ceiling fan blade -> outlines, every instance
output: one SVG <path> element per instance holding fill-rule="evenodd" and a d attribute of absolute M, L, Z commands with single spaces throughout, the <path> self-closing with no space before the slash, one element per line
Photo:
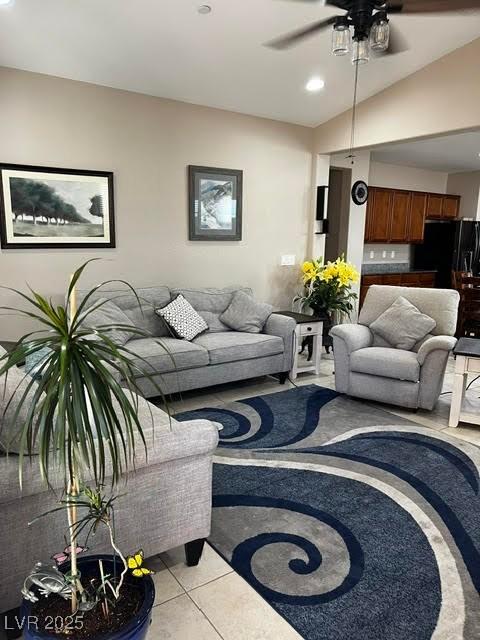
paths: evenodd
<path fill-rule="evenodd" d="M 480 10 L 480 0 L 405 0 L 402 2 L 387 2 L 386 9 L 389 13 L 400 13 L 404 14 L 411 13 L 425 13 L 448 12 L 456 12 L 468 10 Z"/>
<path fill-rule="evenodd" d="M 390 20 L 390 29 L 389 46 L 386 52 L 387 55 L 393 55 L 407 51 L 409 47 L 407 42 L 401 31 Z"/>
<path fill-rule="evenodd" d="M 266 43 L 265 46 L 275 49 L 282 50 L 293 46 L 310 36 L 330 26 L 335 23 L 337 17 L 332 17 L 314 23 L 308 26 L 290 33 Z"/>

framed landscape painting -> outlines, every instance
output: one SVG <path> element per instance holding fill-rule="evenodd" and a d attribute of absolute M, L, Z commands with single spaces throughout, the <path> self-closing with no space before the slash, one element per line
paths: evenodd
<path fill-rule="evenodd" d="M 194 166 L 189 166 L 189 240 L 218 240 L 222 241 L 241 240 L 242 236 L 242 207 L 243 185 L 243 171 L 235 170 Z"/>
<path fill-rule="evenodd" d="M 83 248 L 115 248 L 113 173 L 6 164 L 0 164 L 0 233 L 2 249 Z"/>

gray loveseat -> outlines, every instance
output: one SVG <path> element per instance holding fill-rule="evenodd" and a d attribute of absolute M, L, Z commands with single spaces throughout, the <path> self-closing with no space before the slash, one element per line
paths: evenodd
<path fill-rule="evenodd" d="M 432 410 L 439 398 L 449 354 L 456 344 L 455 333 L 459 300 L 459 293 L 453 290 L 399 287 L 374 285 L 370 287 L 360 314 L 358 324 L 344 324 L 333 327 L 331 331 L 334 346 L 336 390 L 349 395 L 415 409 L 420 408 Z M 394 348 L 372 332 L 368 327 L 401 296 L 437 322 L 432 334 L 420 342 L 410 351 Z"/>
<path fill-rule="evenodd" d="M 158 396 L 158 390 L 147 377 L 141 375 L 140 369 L 147 370 L 165 394 L 206 387 L 217 384 L 273 374 L 280 374 L 281 382 L 285 380 L 292 367 L 295 323 L 290 317 L 272 314 L 260 334 L 231 331 L 219 318 L 231 303 L 234 294 L 239 288 L 216 289 L 212 288 L 198 289 L 188 288 L 174 289 L 164 286 L 135 289 L 141 301 L 141 310 L 134 295 L 124 288 L 112 290 L 101 289 L 90 299 L 89 303 L 104 298 L 110 299 L 121 308 L 134 324 L 151 334 L 152 338 L 131 339 L 125 346 L 132 352 L 132 361 L 140 367 L 137 383 L 145 397 Z M 174 338 L 163 320 L 153 310 L 164 306 L 181 293 L 208 324 L 209 331 L 197 337 L 191 342 Z M 86 292 L 78 291 L 79 302 Z M 251 289 L 242 288 L 247 294 L 252 295 Z"/>

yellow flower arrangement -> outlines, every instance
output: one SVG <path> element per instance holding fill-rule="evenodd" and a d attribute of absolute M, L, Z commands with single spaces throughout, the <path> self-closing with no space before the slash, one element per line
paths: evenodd
<path fill-rule="evenodd" d="M 355 266 L 347 262 L 342 255 L 334 261 L 329 261 L 325 264 L 322 258 L 304 262 L 301 268 L 303 282 L 306 290 L 304 296 L 297 296 L 296 300 L 301 301 L 302 306 L 308 306 L 316 312 L 321 311 L 330 312 L 335 310 L 348 315 L 353 309 L 353 301 L 358 296 L 350 291 L 350 286 L 359 281 L 359 274 Z"/>

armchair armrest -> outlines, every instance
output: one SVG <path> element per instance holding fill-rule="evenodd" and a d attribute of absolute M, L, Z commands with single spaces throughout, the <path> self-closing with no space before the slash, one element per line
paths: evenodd
<path fill-rule="evenodd" d="M 373 340 L 372 334 L 369 328 L 363 325 L 357 324 L 342 324 L 334 326 L 330 331 L 331 337 L 342 339 L 349 354 L 360 349 L 370 347 Z"/>
<path fill-rule="evenodd" d="M 417 358 L 420 365 L 422 366 L 430 353 L 439 350 L 448 352 L 454 349 L 457 342 L 457 339 L 451 336 L 434 336 L 427 339 L 421 346 L 417 354 Z"/>
<path fill-rule="evenodd" d="M 288 372 L 293 368 L 294 345 L 294 337 L 296 326 L 296 322 L 292 318 L 278 314 L 272 314 L 267 321 L 263 330 L 263 333 L 283 338 L 284 344 L 284 362 L 282 372 Z"/>

